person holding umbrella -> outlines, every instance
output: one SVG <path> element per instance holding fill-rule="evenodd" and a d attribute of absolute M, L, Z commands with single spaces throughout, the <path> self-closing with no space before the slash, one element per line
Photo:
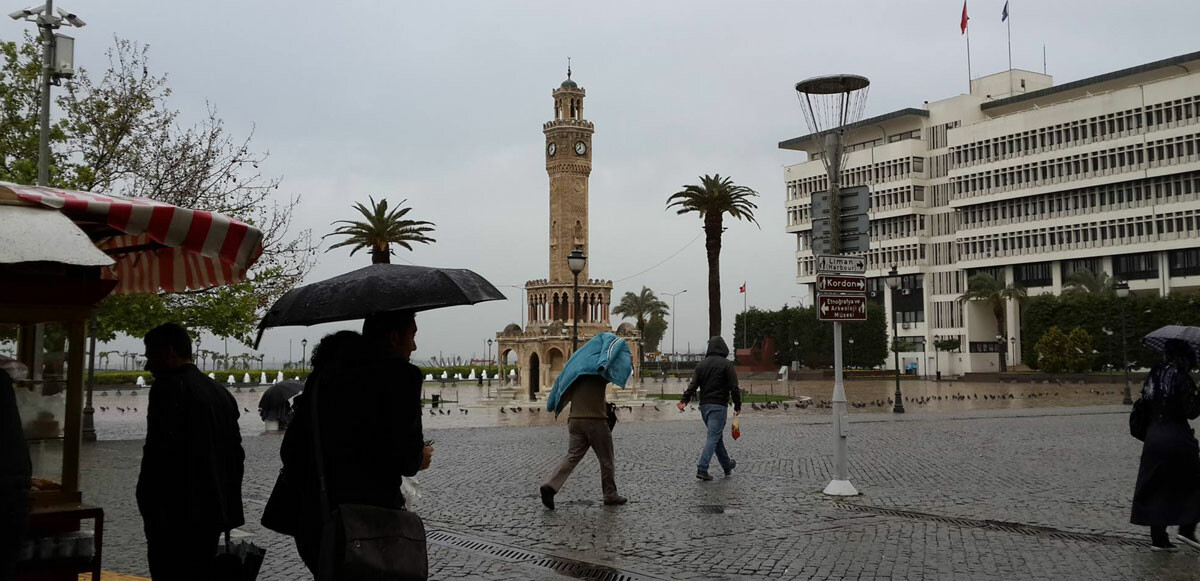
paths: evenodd
<path fill-rule="evenodd" d="M 1196 525 L 1200 518 L 1200 447 L 1188 422 L 1200 416 L 1200 395 L 1189 372 L 1196 366 L 1196 348 L 1180 338 L 1157 340 L 1153 333 L 1144 340 L 1147 345 L 1164 351 L 1164 361 L 1154 366 L 1145 380 L 1140 399 L 1135 408 L 1145 407 L 1134 412 L 1149 414 L 1149 423 L 1146 429 L 1131 513 L 1131 524 L 1151 527 L 1152 551 L 1174 551 L 1178 547 L 1170 542 L 1167 526 L 1179 525 L 1177 540 L 1200 550 L 1200 541 L 1196 536 Z"/>
<path fill-rule="evenodd" d="M 615 506 L 627 503 L 627 498 L 618 495 L 615 480 L 615 461 L 606 393 L 608 382 L 624 386 L 632 373 L 632 358 L 627 342 L 611 333 L 599 333 L 574 353 L 557 379 L 547 400 L 547 410 L 559 414 L 570 401 L 571 407 L 568 423 L 569 441 L 568 455 L 559 465 L 551 477 L 539 490 L 543 505 L 549 510 L 555 510 L 554 497 L 590 448 L 594 451 L 600 466 L 604 506 Z"/>

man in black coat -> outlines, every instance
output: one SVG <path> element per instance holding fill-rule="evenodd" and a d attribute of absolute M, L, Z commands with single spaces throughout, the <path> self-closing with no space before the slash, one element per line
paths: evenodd
<path fill-rule="evenodd" d="M 145 337 L 146 367 L 154 376 L 149 398 L 148 425 L 136 495 L 147 540 L 149 569 L 155 581 L 210 579 L 209 570 L 221 533 L 244 524 L 241 490 L 244 456 L 238 422 L 239 413 L 235 399 L 226 389 L 200 372 L 192 363 L 191 340 L 186 330 L 173 322 L 152 329 Z"/>
<path fill-rule="evenodd" d="M 727 418 L 727 407 L 732 399 L 736 416 L 740 415 L 741 397 L 737 376 L 732 363 L 728 359 L 729 349 L 722 337 L 710 337 L 706 358 L 697 365 L 693 378 L 677 406 L 682 411 L 699 390 L 700 406 L 703 420 L 707 429 L 707 439 L 698 462 L 696 477 L 707 482 L 713 479 L 708 472 L 712 456 L 716 454 L 726 476 L 730 476 L 737 462 L 730 458 L 723 443 L 723 433 Z"/>
<path fill-rule="evenodd" d="M 27 527 L 28 505 L 32 468 L 28 449 L 23 434 L 23 428 L 15 398 L 13 380 L 6 370 L 0 368 L 0 580 L 10 579 L 15 576 L 15 565 L 23 534 Z"/>

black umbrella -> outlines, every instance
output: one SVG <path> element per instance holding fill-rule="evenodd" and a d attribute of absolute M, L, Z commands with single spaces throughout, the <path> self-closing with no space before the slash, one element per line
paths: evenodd
<path fill-rule="evenodd" d="M 303 384 L 298 381 L 287 380 L 279 382 L 268 388 L 260 399 L 259 408 L 261 416 L 263 420 L 279 421 L 285 419 L 290 409 L 290 399 L 303 391 Z"/>
<path fill-rule="evenodd" d="M 1200 327 L 1169 325 L 1160 328 L 1146 335 L 1143 339 L 1143 345 L 1161 353 L 1165 351 L 1166 341 L 1171 340 L 1180 340 L 1188 344 L 1200 360 Z"/>
<path fill-rule="evenodd" d="M 418 311 L 504 299 L 504 295 L 485 279 L 470 270 L 389 264 L 374 264 L 346 274 L 291 290 L 275 303 L 261 321 L 256 346 L 266 328 L 286 326 L 305 326 L 334 321 L 361 319 L 376 313 L 405 310 Z"/>

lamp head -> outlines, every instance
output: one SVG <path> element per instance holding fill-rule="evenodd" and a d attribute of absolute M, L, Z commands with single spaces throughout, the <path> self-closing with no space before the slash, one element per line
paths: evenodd
<path fill-rule="evenodd" d="M 900 277 L 895 264 L 893 265 L 885 280 L 886 284 L 890 289 L 895 290 L 900 287 Z"/>
<path fill-rule="evenodd" d="M 1127 282 L 1123 281 L 1116 281 L 1113 285 L 1116 295 L 1120 298 L 1125 298 L 1129 296 L 1130 292 L 1129 286 Z"/>
<path fill-rule="evenodd" d="M 580 248 L 577 247 L 572 250 L 567 259 L 569 268 L 573 274 L 577 275 L 581 273 L 585 267 L 587 258 Z"/>

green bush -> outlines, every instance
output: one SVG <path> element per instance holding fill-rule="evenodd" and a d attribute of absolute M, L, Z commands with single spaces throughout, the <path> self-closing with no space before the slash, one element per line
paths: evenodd
<path fill-rule="evenodd" d="M 1094 361 L 1091 338 L 1085 330 L 1079 327 L 1073 328 L 1069 334 L 1064 334 L 1057 326 L 1053 326 L 1040 338 L 1035 347 L 1041 370 L 1051 373 L 1058 373 L 1067 372 L 1082 373 L 1090 371 Z"/>

